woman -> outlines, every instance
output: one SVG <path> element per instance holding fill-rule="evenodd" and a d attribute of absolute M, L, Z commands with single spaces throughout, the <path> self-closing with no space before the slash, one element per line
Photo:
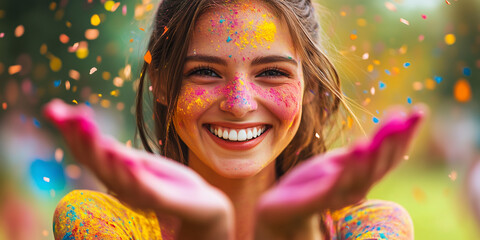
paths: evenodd
<path fill-rule="evenodd" d="M 167 1 L 161 3 L 158 9 L 147 55 L 140 84 L 137 101 L 137 126 L 145 149 L 151 153 L 153 141 L 161 156 L 127 148 L 116 141 L 102 136 L 91 119 L 91 110 L 84 106 L 72 108 L 57 100 L 47 105 L 45 113 L 61 130 L 76 159 L 90 168 L 115 196 L 89 191 L 75 191 L 67 195 L 57 206 L 54 219 L 55 239 L 75 239 L 79 237 L 109 239 L 363 239 L 371 238 L 413 239 L 412 224 L 407 212 L 396 204 L 383 201 L 363 201 L 368 189 L 402 159 L 422 115 L 418 111 L 409 116 L 394 116 L 381 128 L 373 139 L 350 148 L 324 154 L 326 134 L 336 120 L 338 105 L 345 101 L 340 90 L 340 82 L 333 66 L 320 49 L 319 25 L 311 1 Z M 143 119 L 143 92 L 146 74 L 151 80 L 155 126 L 154 134 L 149 133 Z"/>

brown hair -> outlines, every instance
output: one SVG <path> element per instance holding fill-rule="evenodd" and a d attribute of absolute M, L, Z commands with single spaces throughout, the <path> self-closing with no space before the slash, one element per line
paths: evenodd
<path fill-rule="evenodd" d="M 172 121 L 182 83 L 182 75 L 185 59 L 195 23 L 201 14 L 219 4 L 233 1 L 203 0 L 177 1 L 171 0 L 164 0 L 160 4 L 155 17 L 155 23 L 148 46 L 152 59 L 150 64 L 144 63 L 138 89 L 136 104 L 137 131 L 144 147 L 148 152 L 153 152 L 152 144 L 160 154 L 187 165 L 188 148 L 178 136 L 173 126 Z M 320 39 L 320 26 L 311 0 L 292 0 L 288 1 L 268 0 L 262 0 L 273 12 L 277 16 L 283 19 L 287 24 L 295 47 L 300 53 L 302 60 L 305 87 L 303 111 L 299 129 L 291 142 L 276 159 L 276 167 L 277 177 L 281 176 L 299 162 L 312 156 L 326 151 L 326 137 L 336 118 L 332 117 L 337 113 L 340 102 L 345 101 L 341 94 L 339 77 L 332 63 L 321 50 Z M 147 72 L 152 85 L 153 103 L 154 137 L 149 131 L 144 118 L 143 96 L 146 87 L 145 79 Z"/>

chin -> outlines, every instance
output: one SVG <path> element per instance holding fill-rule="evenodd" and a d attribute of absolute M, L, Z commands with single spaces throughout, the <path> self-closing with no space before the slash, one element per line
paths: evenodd
<path fill-rule="evenodd" d="M 231 162 L 231 164 L 226 163 L 219 166 L 216 166 L 213 170 L 219 175 L 226 178 L 238 179 L 243 178 L 247 178 L 252 177 L 260 173 L 261 171 L 265 169 L 266 164 L 262 165 L 261 163 L 253 163 L 250 161 L 238 164 L 243 161 L 241 160 L 236 160 Z"/>

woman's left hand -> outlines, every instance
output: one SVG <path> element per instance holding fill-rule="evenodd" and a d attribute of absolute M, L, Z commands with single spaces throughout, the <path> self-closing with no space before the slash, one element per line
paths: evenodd
<path fill-rule="evenodd" d="M 391 116 L 370 141 L 363 142 L 346 149 L 339 149 L 320 155 L 315 156 L 294 168 L 279 180 L 279 184 L 264 194 L 260 200 L 257 209 L 257 226 L 265 228 L 258 232 L 270 228 L 291 229 L 300 224 L 304 224 L 316 214 L 326 210 L 335 210 L 356 203 L 365 198 L 370 188 L 400 162 L 404 157 L 424 114 L 420 109 L 407 116 Z"/>

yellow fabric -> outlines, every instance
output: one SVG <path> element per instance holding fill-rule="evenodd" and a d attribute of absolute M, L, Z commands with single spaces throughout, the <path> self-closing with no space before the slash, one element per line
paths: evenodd
<path fill-rule="evenodd" d="M 134 210 L 126 206 L 110 195 L 88 190 L 74 190 L 63 198 L 57 206 L 54 217 L 54 231 L 55 239 L 61 240 L 80 239 L 133 239 L 140 240 L 159 239 L 168 240 L 172 239 L 175 235 L 169 222 L 162 222 L 163 232 L 154 212 Z M 326 222 L 328 235 L 330 240 L 376 239 L 405 240 L 413 239 L 413 227 L 411 219 L 407 211 L 396 203 L 378 200 L 369 200 L 325 215 L 324 218 Z"/>
<path fill-rule="evenodd" d="M 159 222 L 154 212 L 147 212 L 139 210 L 134 210 L 125 206 L 112 196 L 94 191 L 84 190 L 74 190 L 65 196 L 60 202 L 55 210 L 53 227 L 55 238 L 59 240 L 82 239 L 116 239 L 157 240 L 162 238 Z"/>

